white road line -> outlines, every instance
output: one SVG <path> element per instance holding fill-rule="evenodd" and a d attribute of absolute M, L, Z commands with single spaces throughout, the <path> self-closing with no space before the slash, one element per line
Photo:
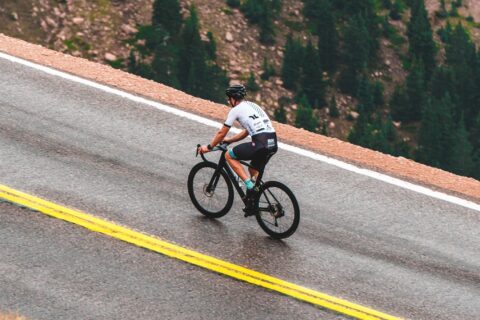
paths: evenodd
<path fill-rule="evenodd" d="M 440 192 L 386 175 L 371 170 L 365 169 L 328 157 L 303 149 L 283 143 L 279 143 L 279 147 L 285 150 L 319 161 L 378 180 L 431 197 L 442 200 L 480 212 L 480 204 Z M 44 66 L 34 63 L 0 52 L 0 58 L 1 58 L 56 76 L 110 93 L 130 100 L 139 103 L 151 106 L 159 110 L 179 116 L 209 126 L 216 128 L 223 127 L 222 123 L 215 121 L 153 101 L 116 89 L 88 80 L 75 76 Z M 239 129 L 231 128 L 238 133 Z"/>

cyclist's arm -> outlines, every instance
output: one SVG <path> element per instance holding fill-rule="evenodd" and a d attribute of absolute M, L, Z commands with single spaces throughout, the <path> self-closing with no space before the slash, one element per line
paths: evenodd
<path fill-rule="evenodd" d="M 227 143 L 231 143 L 239 141 L 247 137 L 248 135 L 248 130 L 244 129 L 239 133 L 234 136 L 229 138 L 225 138 L 223 141 Z"/>
<path fill-rule="evenodd" d="M 212 148 L 216 146 L 219 143 L 224 140 L 225 137 L 230 129 L 230 127 L 228 126 L 223 126 L 216 134 L 213 139 L 210 145 Z M 210 152 L 210 151 L 207 146 L 204 145 L 199 147 L 198 151 L 203 154 L 204 153 Z"/>
<path fill-rule="evenodd" d="M 230 127 L 224 125 L 216 134 L 210 144 L 213 147 L 222 142 L 229 131 L 230 129 Z"/>

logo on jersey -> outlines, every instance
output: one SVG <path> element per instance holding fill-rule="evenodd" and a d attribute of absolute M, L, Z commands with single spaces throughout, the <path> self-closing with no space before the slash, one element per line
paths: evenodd
<path fill-rule="evenodd" d="M 252 115 L 248 117 L 251 118 L 254 120 L 260 118 L 255 114 Z"/>

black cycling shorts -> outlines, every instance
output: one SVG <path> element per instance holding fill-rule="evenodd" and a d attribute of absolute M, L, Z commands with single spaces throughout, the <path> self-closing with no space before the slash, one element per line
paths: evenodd
<path fill-rule="evenodd" d="M 234 159 L 241 160 L 251 160 L 251 164 L 255 169 L 259 171 L 263 171 L 268 161 L 272 155 L 276 153 L 278 149 L 276 133 L 262 133 L 256 135 L 252 137 L 252 142 L 243 143 L 238 145 L 233 148 L 230 154 Z"/>

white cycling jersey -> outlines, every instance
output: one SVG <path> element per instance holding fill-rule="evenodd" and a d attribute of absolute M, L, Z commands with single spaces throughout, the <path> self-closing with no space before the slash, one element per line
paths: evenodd
<path fill-rule="evenodd" d="M 231 127 L 236 119 L 243 127 L 248 130 L 249 135 L 252 136 L 262 133 L 274 133 L 275 131 L 271 122 L 267 114 L 256 104 L 252 102 L 248 101 L 243 101 L 233 108 L 229 113 L 227 119 L 224 124 L 226 126 Z"/>

